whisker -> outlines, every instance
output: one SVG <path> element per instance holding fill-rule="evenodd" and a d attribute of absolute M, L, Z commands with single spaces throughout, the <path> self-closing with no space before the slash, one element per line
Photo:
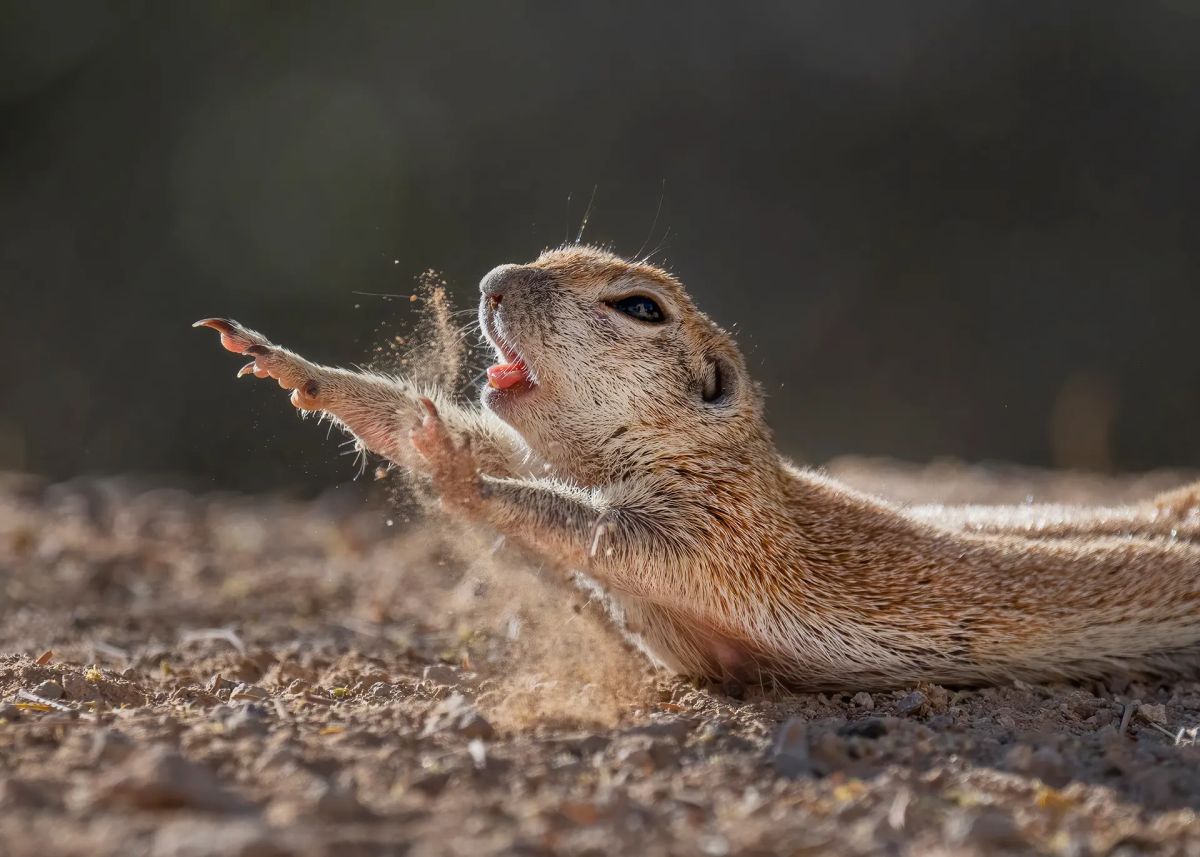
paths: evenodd
<path fill-rule="evenodd" d="M 366 296 L 371 296 L 387 298 L 405 299 L 409 299 L 411 295 L 406 295 L 386 293 L 379 293 L 356 290 L 351 290 L 351 294 Z"/>
<path fill-rule="evenodd" d="M 649 231 L 642 244 L 633 255 L 634 258 L 639 257 L 652 237 L 661 213 L 665 196 L 665 177 L 661 180 L 660 195 L 654 217 Z"/>
<path fill-rule="evenodd" d="M 656 254 L 666 247 L 671 234 L 670 226 L 668 227 L 662 239 L 659 243 L 653 250 L 646 254 L 644 258 L 638 261 L 643 263 L 647 262 Z"/>
<path fill-rule="evenodd" d="M 597 191 L 599 185 L 594 185 L 593 190 L 583 217 L 575 242 L 577 245 L 581 243 L 584 232 L 588 223 Z"/>

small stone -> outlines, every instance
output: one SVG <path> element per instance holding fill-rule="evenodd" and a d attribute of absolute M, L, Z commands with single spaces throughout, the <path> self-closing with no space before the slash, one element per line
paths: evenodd
<path fill-rule="evenodd" d="M 275 746 L 266 750 L 257 760 L 254 764 L 255 770 L 260 772 L 283 768 L 295 764 L 297 760 L 296 753 L 290 748 L 286 746 Z"/>
<path fill-rule="evenodd" d="M 369 687 L 366 696 L 371 699 L 380 700 L 389 699 L 393 693 L 393 687 L 387 683 L 381 682 L 376 682 Z"/>
<path fill-rule="evenodd" d="M 102 729 L 94 733 L 89 756 L 93 765 L 108 765 L 120 763 L 133 752 L 135 746 L 132 740 L 124 734 L 111 729 Z"/>
<path fill-rule="evenodd" d="M 808 731 L 807 722 L 799 718 L 791 718 L 779 729 L 771 754 L 771 764 L 781 776 L 792 778 L 800 776 L 810 772 L 808 745 Z"/>
<path fill-rule="evenodd" d="M 460 723 L 459 730 L 461 734 L 470 739 L 478 738 L 481 739 L 490 739 L 494 734 L 494 730 L 490 723 L 479 714 L 475 713 L 466 718 Z"/>
<path fill-rule="evenodd" d="M 219 673 L 215 673 L 211 678 L 206 686 L 206 690 L 211 694 L 215 694 L 222 690 L 231 690 L 238 687 L 238 683 L 226 679 Z"/>
<path fill-rule="evenodd" d="M 441 794 L 449 783 L 451 773 L 443 771 L 423 773 L 410 782 L 410 788 L 431 797 L 435 797 Z"/>
<path fill-rule="evenodd" d="M 218 823 L 197 819 L 181 819 L 165 823 L 156 831 L 151 852 L 152 857 L 284 857 L 295 852 L 279 843 L 280 834 L 261 822 L 253 820 L 223 819 Z"/>
<path fill-rule="evenodd" d="M 1025 845 L 1025 841 L 1011 817 L 1000 810 L 986 809 L 974 814 L 966 814 L 953 817 L 947 823 L 947 838 L 955 844 L 974 846 L 985 852 L 1002 848 L 1013 848 Z"/>
<path fill-rule="evenodd" d="M 186 759 L 173 749 L 154 747 L 133 755 L 123 764 L 98 782 L 92 796 L 93 806 L 121 806 L 147 810 L 179 809 L 183 808 L 214 812 L 237 812 L 247 809 L 246 802 L 226 791 L 213 772 Z"/>
<path fill-rule="evenodd" d="M 732 852 L 729 841 L 723 836 L 715 835 L 701 837 L 698 841 L 699 847 L 701 852 L 709 857 L 724 857 Z"/>
<path fill-rule="evenodd" d="M 263 688 L 256 685 L 241 683 L 234 688 L 230 695 L 230 701 L 259 701 L 269 698 L 269 693 Z"/>
<path fill-rule="evenodd" d="M 46 805 L 45 795 L 37 788 L 25 780 L 11 777 L 0 780 L 0 808 L 9 809 L 18 809 L 39 808 Z"/>
<path fill-rule="evenodd" d="M 927 724 L 929 728 L 939 732 L 948 730 L 954 726 L 956 722 L 956 718 L 953 714 L 943 713 L 930 718 Z"/>
<path fill-rule="evenodd" d="M 681 751 L 679 745 L 673 741 L 656 738 L 643 734 L 624 735 L 614 746 L 613 755 L 619 764 L 628 768 L 635 768 L 647 773 L 666 769 L 677 764 Z"/>
<path fill-rule="evenodd" d="M 231 671 L 233 676 L 239 681 L 248 682 L 253 682 L 261 679 L 264 673 L 263 665 L 259 663 L 254 659 L 250 657 L 242 657 Z"/>
<path fill-rule="evenodd" d="M 333 820 L 346 821 L 368 818 L 373 814 L 360 801 L 354 788 L 341 786 L 331 782 L 322 782 L 317 788 L 314 795 L 313 808 L 321 817 Z"/>
<path fill-rule="evenodd" d="M 435 708 L 427 720 L 422 733 L 422 738 L 440 732 L 453 732 L 469 739 L 476 738 L 486 740 L 493 737 L 494 730 L 490 723 L 477 712 L 461 694 L 454 693 Z"/>
<path fill-rule="evenodd" d="M 1167 724 L 1168 719 L 1165 705 L 1161 704 L 1141 704 L 1136 713 L 1148 722 L 1164 726 Z"/>
<path fill-rule="evenodd" d="M 1169 804 L 1176 793 L 1172 785 L 1172 772 L 1158 768 L 1147 768 L 1143 767 L 1133 780 L 1139 799 L 1143 805 L 1149 807 L 1164 808 Z"/>
<path fill-rule="evenodd" d="M 874 700 L 871 694 L 864 692 L 858 692 L 852 697 L 851 702 L 854 705 L 865 710 L 870 711 L 874 709 Z"/>
<path fill-rule="evenodd" d="M 88 683 L 83 676 L 77 673 L 67 673 L 62 676 L 62 684 L 66 697 L 72 700 L 86 700 L 93 698 L 93 686 Z"/>
<path fill-rule="evenodd" d="M 558 811 L 562 818 L 573 825 L 592 826 L 601 820 L 601 809 L 596 803 L 589 801 L 568 800 L 559 805 Z"/>
<path fill-rule="evenodd" d="M 927 685 L 924 691 L 927 697 L 929 708 L 937 712 L 941 712 L 948 706 L 951 695 L 949 691 L 944 687 L 940 685 Z"/>
<path fill-rule="evenodd" d="M 487 765 L 487 746 L 485 742 L 479 739 L 471 739 L 468 743 L 468 754 L 471 758 L 474 765 L 477 770 L 483 770 Z"/>
<path fill-rule="evenodd" d="M 36 686 L 31 692 L 44 699 L 51 700 L 58 700 L 64 696 L 64 688 L 56 682 L 48 680 Z"/>
<path fill-rule="evenodd" d="M 1043 747 L 1035 750 L 1031 757 L 1027 772 L 1052 787 L 1060 788 L 1066 785 L 1071 778 L 1068 772 L 1068 767 L 1061 754 L 1051 747 Z"/>
<path fill-rule="evenodd" d="M 1033 752 L 1033 748 L 1027 744 L 1019 744 L 1014 746 L 1005 754 L 1004 763 L 1005 767 L 1010 770 L 1021 773 L 1027 772 L 1032 760 Z"/>
<path fill-rule="evenodd" d="M 234 706 L 219 706 L 213 710 L 212 718 L 220 724 L 225 733 L 232 737 L 241 737 L 262 735 L 267 733 L 269 729 L 269 713 L 263 706 L 251 703 Z"/>
<path fill-rule="evenodd" d="M 860 737 L 870 739 L 880 738 L 888 732 L 887 722 L 880 718 L 872 717 L 860 720 L 850 721 L 839 728 L 839 734 L 845 737 Z"/>
<path fill-rule="evenodd" d="M 821 776 L 826 776 L 832 773 L 849 767 L 851 760 L 847 752 L 845 740 L 832 732 L 823 732 L 810 741 L 809 752 L 809 759 L 813 772 Z"/>
<path fill-rule="evenodd" d="M 916 713 L 926 705 L 928 700 L 925 694 L 920 691 L 913 691 L 900 698 L 895 704 L 895 710 L 898 714 L 907 716 Z"/>
<path fill-rule="evenodd" d="M 424 667 L 422 679 L 437 685 L 452 687 L 458 686 L 461 680 L 461 671 L 449 665 L 435 664 Z"/>

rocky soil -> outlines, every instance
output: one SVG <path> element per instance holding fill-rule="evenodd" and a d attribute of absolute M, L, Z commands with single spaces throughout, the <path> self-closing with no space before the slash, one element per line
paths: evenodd
<path fill-rule="evenodd" d="M 891 693 L 789 694 L 748 687 L 738 697 L 656 673 L 614 638 L 587 597 L 504 547 L 404 513 L 369 490 L 336 492 L 315 501 L 195 494 L 116 479 L 56 484 L 13 475 L 0 483 L 0 848 L 4 855 L 192 855 L 677 854 L 1200 854 L 1199 683 L 1113 683 L 1050 687 L 1020 685 L 973 691 L 924 686 Z M 946 465 L 920 469 L 849 460 L 832 468 L 850 481 L 907 500 L 1121 500 L 1178 484 L 1178 474 L 1111 480 Z"/>

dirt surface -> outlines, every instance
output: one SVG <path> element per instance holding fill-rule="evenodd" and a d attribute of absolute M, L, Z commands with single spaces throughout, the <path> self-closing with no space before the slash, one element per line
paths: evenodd
<path fill-rule="evenodd" d="M 1200 853 L 1200 750 L 1190 729 L 1200 723 L 1200 684 L 1111 683 L 1085 686 L 1014 686 L 966 692 L 929 685 L 888 694 L 787 695 L 747 689 L 737 696 L 656 673 L 611 634 L 587 597 L 508 550 L 435 522 L 409 522 L 381 495 L 350 491 L 303 503 L 267 497 L 203 496 L 109 479 L 53 485 L 10 476 L 0 488 L 0 854 L 144 855 L 723 854 Z M 947 465 L 911 469 L 867 461 L 843 461 L 831 468 L 852 482 L 908 501 L 1121 500 L 1179 484 L 1180 474 L 1110 480 Z"/>

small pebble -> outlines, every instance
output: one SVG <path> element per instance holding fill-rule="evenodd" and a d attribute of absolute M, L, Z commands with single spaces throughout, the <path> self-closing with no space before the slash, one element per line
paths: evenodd
<path fill-rule="evenodd" d="M 614 756 L 619 765 L 628 769 L 637 769 L 647 772 L 663 770 L 673 767 L 679 761 L 680 747 L 673 742 L 644 735 L 627 735 L 614 744 Z"/>
<path fill-rule="evenodd" d="M 219 673 L 215 673 L 211 678 L 206 686 L 208 692 L 214 694 L 222 690 L 238 688 L 238 683 L 226 679 Z"/>
<path fill-rule="evenodd" d="M 427 718 L 422 734 L 423 738 L 439 732 L 450 732 L 458 734 L 469 739 L 477 738 L 486 740 L 493 737 L 494 729 L 461 694 L 454 693 L 435 708 Z"/>
<path fill-rule="evenodd" d="M 1165 726 L 1168 720 L 1166 708 L 1164 704 L 1142 704 L 1136 711 L 1142 718 L 1151 723 Z"/>
<path fill-rule="evenodd" d="M 1019 847 L 1026 844 L 1012 818 L 1001 810 L 993 809 L 985 809 L 980 812 L 955 816 L 950 818 L 947 823 L 947 839 L 958 845 L 969 845 L 987 852 L 994 849 Z"/>
<path fill-rule="evenodd" d="M 251 703 L 234 706 L 223 705 L 215 708 L 210 716 L 220 724 L 225 733 L 231 737 L 239 737 L 263 735 L 269 731 L 269 713 L 263 706 Z"/>
<path fill-rule="evenodd" d="M 874 710 L 874 700 L 872 694 L 865 692 L 858 692 L 852 697 L 851 702 L 854 705 L 867 711 Z"/>
<path fill-rule="evenodd" d="M 155 829 L 151 856 L 156 857 L 284 857 L 295 852 L 282 842 L 283 832 L 272 829 L 263 822 L 252 819 L 224 819 L 213 821 L 197 818 L 182 818 L 168 821 Z"/>
<path fill-rule="evenodd" d="M 370 686 L 366 694 L 369 699 L 382 700 L 390 698 L 393 692 L 392 686 L 383 682 L 376 682 Z"/>
<path fill-rule="evenodd" d="M 62 698 L 64 694 L 64 690 L 63 686 L 54 681 L 48 680 L 36 686 L 31 692 L 44 699 L 51 700 L 58 700 Z"/>
<path fill-rule="evenodd" d="M 916 713 L 925 706 L 928 700 L 925 694 L 920 691 L 913 691 L 900 698 L 895 705 L 895 710 L 898 714 L 907 715 Z"/>
<path fill-rule="evenodd" d="M 67 698 L 73 700 L 84 700 L 92 698 L 93 694 L 93 686 L 89 684 L 81 674 L 75 673 L 67 673 L 62 676 L 62 685 Z"/>
<path fill-rule="evenodd" d="M 230 701 L 255 701 L 269 698 L 269 693 L 263 688 L 256 685 L 241 683 L 234 688 L 230 695 Z"/>
<path fill-rule="evenodd" d="M 47 805 L 46 796 L 42 789 L 27 781 L 16 777 L 8 777 L 0 781 L 0 807 L 9 810 L 20 809 L 43 808 Z"/>
<path fill-rule="evenodd" d="M 438 685 L 450 687 L 456 687 L 461 681 L 461 672 L 457 669 L 447 665 L 435 664 L 424 667 L 422 676 L 423 680 Z"/>
<path fill-rule="evenodd" d="M 121 766 L 101 778 L 93 789 L 91 801 L 94 806 L 133 808 L 143 810 L 189 809 L 213 812 L 238 812 L 247 809 L 247 803 L 226 790 L 221 782 L 211 770 L 188 760 L 172 749 L 157 746 L 132 754 Z"/>
<path fill-rule="evenodd" d="M 843 724 L 838 733 L 845 737 L 859 737 L 871 739 L 878 739 L 887 733 L 888 726 L 885 720 L 875 717 L 852 721 Z"/>
<path fill-rule="evenodd" d="M 808 731 L 807 722 L 799 718 L 792 718 L 785 722 L 778 732 L 771 753 L 771 764 L 781 776 L 792 778 L 811 772 L 808 749 Z"/>
<path fill-rule="evenodd" d="M 436 771 L 419 774 L 410 784 L 411 789 L 431 797 L 437 797 L 446 787 L 450 780 L 450 772 Z"/>
<path fill-rule="evenodd" d="M 135 747 L 134 742 L 124 734 L 111 729 L 102 729 L 94 733 L 89 754 L 92 765 L 109 765 L 121 762 L 131 754 Z"/>
<path fill-rule="evenodd" d="M 335 821 L 350 821 L 368 818 L 373 814 L 360 802 L 355 789 L 346 787 L 330 782 L 323 782 L 318 786 L 314 795 L 313 808 L 319 816 Z"/>

